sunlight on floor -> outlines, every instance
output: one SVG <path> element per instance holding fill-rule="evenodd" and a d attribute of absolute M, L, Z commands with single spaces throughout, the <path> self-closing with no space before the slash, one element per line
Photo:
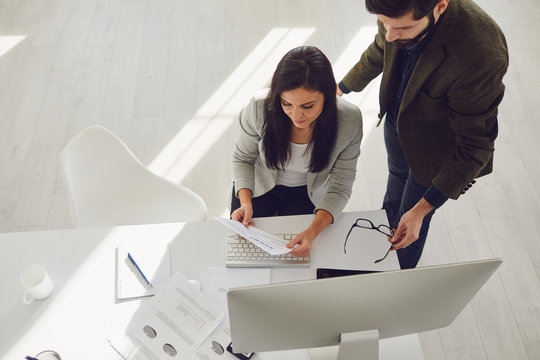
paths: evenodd
<path fill-rule="evenodd" d="M 18 44 L 26 38 L 27 37 L 22 35 L 18 36 L 7 36 L 1 35 L 0 38 L 0 56 L 2 56 L 8 52 Z"/>
<path fill-rule="evenodd" d="M 249 100 L 256 90 L 267 86 L 275 67 L 284 54 L 293 47 L 303 44 L 314 32 L 315 28 L 276 28 L 270 31 L 267 35 L 215 92 L 210 97 L 193 117 L 150 164 L 149 169 L 176 182 L 181 182 L 212 147 L 222 134 L 232 123 L 242 108 Z"/>

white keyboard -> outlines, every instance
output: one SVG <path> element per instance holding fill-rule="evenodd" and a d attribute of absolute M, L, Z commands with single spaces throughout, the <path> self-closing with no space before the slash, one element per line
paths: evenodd
<path fill-rule="evenodd" d="M 226 266 L 229 267 L 310 267 L 310 257 L 303 258 L 294 256 L 289 253 L 278 255 L 271 255 L 237 234 L 229 236 L 228 241 L 226 259 Z M 276 234 L 274 235 L 289 241 L 297 235 L 293 234 Z"/>

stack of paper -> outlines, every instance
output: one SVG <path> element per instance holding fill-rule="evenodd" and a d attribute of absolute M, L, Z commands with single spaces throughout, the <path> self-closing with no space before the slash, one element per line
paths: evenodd
<path fill-rule="evenodd" d="M 142 353 L 149 358 L 164 358 L 169 356 L 173 357 L 179 354 L 181 359 L 188 359 L 193 356 L 199 347 L 218 326 L 223 319 L 224 313 L 201 293 L 181 275 L 177 273 L 172 277 L 170 282 L 164 287 L 149 301 L 142 304 L 140 309 L 135 313 L 127 330 L 128 335 L 139 342 L 137 352 Z"/>
<path fill-rule="evenodd" d="M 229 219 L 216 217 L 215 219 L 240 235 L 265 251 L 272 255 L 276 255 L 288 253 L 294 249 L 284 246 L 289 242 L 274 235 L 252 226 L 245 227 L 244 225 L 237 221 Z"/>

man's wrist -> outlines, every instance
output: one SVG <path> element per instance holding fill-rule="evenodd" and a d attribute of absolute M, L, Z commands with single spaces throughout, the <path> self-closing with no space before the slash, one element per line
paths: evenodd
<path fill-rule="evenodd" d="M 339 89 L 345 94 L 347 94 L 351 92 L 351 90 L 342 82 L 344 81 L 340 81 L 338 84 Z"/>
<path fill-rule="evenodd" d="M 425 198 L 421 198 L 419 202 L 411 209 L 415 212 L 416 212 L 424 217 L 436 208 L 428 202 Z"/>
<path fill-rule="evenodd" d="M 431 185 L 426 191 L 423 195 L 423 198 L 430 204 L 435 208 L 437 209 L 445 203 L 448 199 L 448 197 L 447 197 L 440 192 L 434 185 Z"/>

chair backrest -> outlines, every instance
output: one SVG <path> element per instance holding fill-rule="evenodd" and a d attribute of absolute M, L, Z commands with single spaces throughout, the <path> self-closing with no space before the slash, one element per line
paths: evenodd
<path fill-rule="evenodd" d="M 71 139 L 60 155 L 60 167 L 67 194 L 73 225 L 77 227 L 122 225 L 206 220 L 207 214 L 206 205 L 199 195 L 148 170 L 118 137 L 103 126 L 95 125 L 83 130 Z"/>

